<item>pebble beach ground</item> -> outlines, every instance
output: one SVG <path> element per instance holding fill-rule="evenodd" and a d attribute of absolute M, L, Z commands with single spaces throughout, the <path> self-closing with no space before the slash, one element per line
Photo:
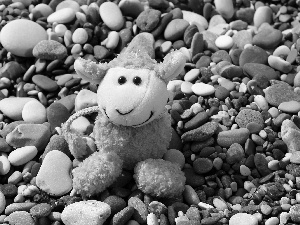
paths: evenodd
<path fill-rule="evenodd" d="M 121 225 L 175 225 L 218 224 L 241 225 L 285 225 L 300 224 L 300 66 L 300 13 L 300 2 L 296 0 L 253 1 L 245 0 L 91 0 L 0 0 L 0 207 L 0 224 L 31 225 L 100 225 L 104 224 Z M 96 98 L 97 86 L 81 79 L 75 72 L 73 64 L 76 58 L 80 57 L 98 62 L 110 62 L 140 32 L 152 33 L 155 39 L 156 60 L 160 62 L 167 53 L 178 49 L 185 55 L 187 60 L 184 70 L 176 79 L 169 82 L 168 87 L 174 97 L 166 106 L 172 118 L 172 140 L 164 159 L 179 164 L 186 178 L 185 191 L 177 198 L 158 198 L 145 194 L 137 188 L 133 178 L 133 172 L 124 170 L 121 177 L 109 188 L 98 195 L 87 199 L 72 194 L 72 178 L 69 172 L 80 163 L 74 159 L 63 136 L 60 127 L 75 111 L 97 105 Z M 81 116 L 72 123 L 71 128 L 85 135 L 91 134 L 94 119 Z M 88 145 L 95 150 L 96 146 L 92 138 L 87 138 Z"/>

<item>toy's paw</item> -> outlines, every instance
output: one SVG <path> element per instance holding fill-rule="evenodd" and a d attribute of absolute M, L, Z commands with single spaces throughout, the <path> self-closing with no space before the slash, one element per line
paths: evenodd
<path fill-rule="evenodd" d="M 136 182 L 139 189 L 145 193 L 153 196 L 170 198 L 178 196 L 182 193 L 185 187 L 185 183 L 186 179 L 178 164 L 173 163 L 162 159 L 148 159 L 138 163 L 134 169 L 135 173 L 134 178 Z"/>
<path fill-rule="evenodd" d="M 84 197 L 88 197 L 94 195 L 103 191 L 113 183 L 117 177 L 121 174 L 122 170 L 122 161 L 117 154 L 111 153 L 95 152 L 89 157 L 84 160 L 78 167 L 73 170 L 73 188 L 77 194 L 82 195 Z"/>

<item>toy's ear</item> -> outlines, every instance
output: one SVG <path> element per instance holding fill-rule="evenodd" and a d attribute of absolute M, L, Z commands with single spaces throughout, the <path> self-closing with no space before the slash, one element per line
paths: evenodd
<path fill-rule="evenodd" d="M 78 75 L 82 77 L 84 79 L 92 83 L 94 83 L 99 84 L 104 77 L 106 73 L 109 68 L 108 64 L 104 63 L 101 63 L 97 64 L 94 62 L 90 60 L 86 60 L 79 57 L 76 60 L 74 63 L 74 68 Z"/>
<path fill-rule="evenodd" d="M 183 70 L 186 62 L 186 58 L 183 53 L 182 53 L 179 51 L 173 51 L 164 57 L 164 61 L 158 65 L 159 69 L 160 77 L 167 83 L 171 80 L 179 75 Z"/>

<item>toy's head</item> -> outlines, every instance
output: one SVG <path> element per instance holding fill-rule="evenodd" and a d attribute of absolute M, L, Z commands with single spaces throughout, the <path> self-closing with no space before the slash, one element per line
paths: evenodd
<path fill-rule="evenodd" d="M 141 33 L 134 38 L 125 51 L 116 58 L 107 64 L 105 63 L 99 64 L 79 58 L 75 62 L 74 67 L 76 71 L 81 77 L 99 85 L 97 95 L 97 102 L 102 113 L 113 123 L 117 125 L 130 126 L 136 127 L 144 125 L 159 117 L 165 110 L 165 106 L 170 95 L 167 86 L 168 81 L 177 76 L 183 70 L 185 63 L 185 57 L 181 52 L 177 51 L 170 53 L 165 57 L 163 62 L 159 64 L 151 57 L 154 53 L 153 49 L 154 43 L 154 39 L 152 35 L 148 33 Z"/>

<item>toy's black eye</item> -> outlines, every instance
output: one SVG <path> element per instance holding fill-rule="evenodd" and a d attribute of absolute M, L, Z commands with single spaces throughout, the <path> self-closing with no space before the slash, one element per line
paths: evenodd
<path fill-rule="evenodd" d="M 118 79 L 118 83 L 121 85 L 125 83 L 126 83 L 127 79 L 123 76 L 120 76 Z"/>
<path fill-rule="evenodd" d="M 143 80 L 139 77 L 137 76 L 133 78 L 133 83 L 136 85 L 140 85 L 142 81 Z"/>

